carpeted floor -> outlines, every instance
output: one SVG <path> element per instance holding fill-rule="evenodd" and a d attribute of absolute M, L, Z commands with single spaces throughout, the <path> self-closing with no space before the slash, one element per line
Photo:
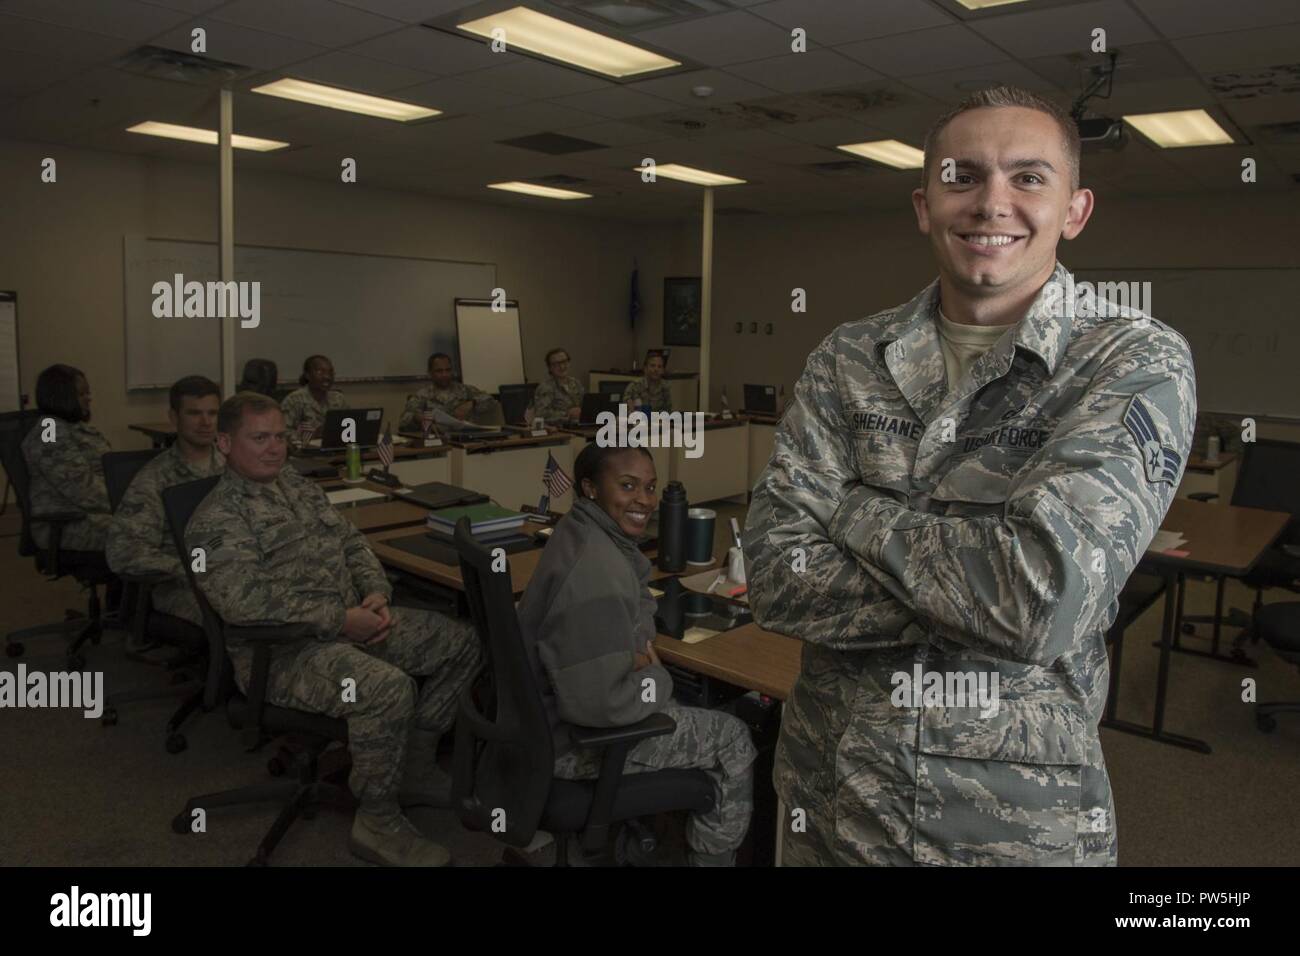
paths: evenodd
<path fill-rule="evenodd" d="M 0 721 L 0 865 L 238 865 L 247 861 L 274 816 L 270 806 L 211 811 L 206 834 L 173 835 L 168 824 L 190 795 L 269 780 L 265 764 L 273 749 L 247 755 L 220 714 L 201 715 L 187 725 L 188 750 L 170 756 L 162 746 L 162 728 L 176 701 L 124 704 L 118 726 L 106 728 L 69 710 L 2 710 Z M 1300 862 L 1300 816 L 1295 811 L 1295 794 L 1300 792 L 1300 715 L 1281 715 L 1278 731 L 1267 735 L 1256 730 L 1252 705 L 1241 702 L 1241 679 L 1255 677 L 1260 699 L 1300 699 L 1300 674 L 1260 644 L 1250 649 L 1260 666 L 1250 669 L 1183 655 L 1173 657 L 1166 728 L 1207 740 L 1214 749 L 1208 756 L 1103 729 L 1103 742 L 1115 793 L 1121 865 L 1295 865 Z M 0 516 L 0 631 L 56 620 L 63 608 L 85 606 L 73 582 L 41 580 L 28 560 L 17 558 L 12 514 Z M 1158 603 L 1128 632 L 1121 689 L 1121 717 L 1149 723 L 1155 691 L 1156 638 L 1161 608 Z M 325 809 L 313 820 L 296 823 L 273 858 L 277 865 L 361 865 L 347 852 L 348 817 Z M 449 846 L 458 865 L 490 865 L 500 858 L 502 846 L 487 836 L 465 832 L 450 812 L 413 811 L 412 818 L 427 834 Z M 154 667 L 124 660 L 118 633 L 111 633 L 89 653 L 89 668 L 104 671 L 106 692 L 139 686 L 166 686 L 167 675 Z M 46 670 L 64 669 L 56 638 L 34 641 L 23 661 Z M 1194 583 L 1189 592 L 1189 613 L 1212 611 L 1212 587 Z M 1230 583 L 1230 605 L 1249 609 L 1250 592 Z M 725 517 L 744 511 L 737 506 L 719 506 L 718 540 L 725 540 Z M 534 854 L 538 863 L 550 862 L 551 849 Z M 17 661 L 0 658 L 0 669 L 13 669 Z"/>

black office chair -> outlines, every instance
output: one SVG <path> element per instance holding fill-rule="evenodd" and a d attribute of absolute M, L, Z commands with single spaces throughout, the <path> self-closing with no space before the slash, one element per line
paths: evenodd
<path fill-rule="evenodd" d="M 1214 615 L 1192 615 L 1181 618 L 1183 633 L 1191 633 L 1196 623 L 1213 624 L 1213 652 L 1217 652 L 1221 629 L 1224 624 L 1244 629 L 1235 642 L 1233 658 L 1245 662 L 1244 645 L 1248 639 L 1256 643 L 1262 636 L 1255 630 L 1254 620 L 1263 606 L 1263 590 L 1278 587 L 1300 594 L 1300 516 L 1300 443 L 1258 438 L 1255 442 L 1244 443 L 1241 463 L 1231 500 L 1233 506 L 1285 512 L 1294 516 L 1274 545 L 1261 556 L 1254 568 L 1240 579 L 1256 593 L 1250 615 L 1235 608 L 1224 614 L 1223 607 L 1226 576 L 1216 575 L 1216 602 Z M 1192 500 L 1209 501 L 1219 496 L 1211 491 L 1189 495 Z"/>
<path fill-rule="evenodd" d="M 615 824 L 644 816 L 680 810 L 707 812 L 717 799 L 711 779 L 700 770 L 669 770 L 624 774 L 626 753 L 637 741 L 674 732 L 675 722 L 665 714 L 655 714 L 632 726 L 616 728 L 572 728 L 577 744 L 602 750 L 601 772 L 597 781 L 574 781 L 553 777 L 554 755 L 550 726 L 515 611 L 510 574 L 491 571 L 491 551 L 473 538 L 467 518 L 457 523 L 454 537 L 468 602 L 483 648 L 485 667 L 476 683 L 462 691 L 456 728 L 452 801 L 467 829 L 487 831 L 512 847 L 526 847 L 539 829 L 552 833 L 556 841 L 556 865 L 567 866 L 569 838 L 578 833 L 582 849 L 590 854 L 606 849 Z"/>
<path fill-rule="evenodd" d="M 304 746 L 293 756 L 297 780 L 254 785 L 192 797 L 172 821 L 173 832 L 184 835 L 192 831 L 194 810 L 275 801 L 282 807 L 249 865 L 262 867 L 297 818 L 312 819 L 320 805 L 356 806 L 346 785 L 338 779 L 348 771 L 346 766 L 322 776 L 319 757 L 332 742 L 347 742 L 347 725 L 345 720 L 267 704 L 266 696 L 272 647 L 313 637 L 312 627 L 302 624 L 254 626 L 235 626 L 224 623 L 199 589 L 184 539 L 185 530 L 196 509 L 221 478 L 214 476 L 164 489 L 162 497 L 170 531 L 201 611 L 209 650 L 203 708 L 208 712 L 224 704 L 229 723 L 243 734 L 245 749 L 252 753 L 277 736 L 296 734 Z M 227 639 L 236 637 L 251 643 L 255 651 L 247 697 L 239 692 L 226 650 Z M 282 772 L 279 756 L 271 761 L 267 767 L 274 776 Z"/>
<path fill-rule="evenodd" d="M 70 670 L 81 670 L 85 664 L 84 648 L 87 643 L 98 645 L 105 625 L 99 593 L 99 586 L 111 586 L 117 579 L 108 568 L 102 551 L 74 551 L 60 547 L 64 526 L 85 517 L 81 510 L 33 515 L 30 496 L 30 476 L 21 445 L 27 433 L 43 416 L 38 411 L 7 414 L 0 430 L 0 461 L 12 486 L 21 515 L 19 555 L 33 558 L 39 572 L 51 580 L 70 575 L 89 593 L 86 613 L 68 609 L 64 621 L 11 631 L 6 636 L 6 655 L 12 658 L 20 656 L 26 651 L 24 641 L 36 637 L 55 634 L 70 638 L 64 652 Z M 37 546 L 32 533 L 33 520 L 49 525 L 49 545 L 43 548 Z"/>
<path fill-rule="evenodd" d="M 1256 611 L 1254 618 L 1255 633 L 1261 638 L 1284 660 L 1300 668 L 1300 602 L 1280 602 L 1264 606 Z M 1300 701 L 1289 702 L 1259 702 L 1256 706 L 1256 725 L 1262 732 L 1271 733 L 1277 728 L 1275 713 L 1300 713 Z"/>
<path fill-rule="evenodd" d="M 131 702 L 163 699 L 180 696 L 185 698 L 166 723 L 164 742 L 167 752 L 177 754 L 185 750 L 189 742 L 179 730 L 191 714 L 202 706 L 204 687 L 200 676 L 207 671 L 207 640 L 202 628 L 186 620 L 154 610 L 151 603 L 152 588 L 171 577 L 166 575 L 141 575 L 119 574 L 126 587 L 124 602 L 124 619 L 129 621 L 128 632 L 135 647 L 151 644 L 176 648 L 180 653 L 162 666 L 173 675 L 171 686 L 165 688 L 133 689 L 109 695 L 101 720 L 102 725 L 111 726 L 118 722 L 118 706 Z M 108 452 L 102 458 L 105 480 L 111 507 L 115 513 L 134 476 L 162 450 L 149 449 L 138 451 Z"/>

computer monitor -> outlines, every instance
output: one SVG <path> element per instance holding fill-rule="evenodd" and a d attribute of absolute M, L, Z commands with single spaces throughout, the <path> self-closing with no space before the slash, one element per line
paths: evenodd
<path fill-rule="evenodd" d="M 343 450 L 348 444 L 356 444 L 364 448 L 377 446 L 383 415 L 383 408 L 358 408 L 356 409 L 335 409 L 327 411 L 321 434 L 321 451 L 326 452 Z M 343 438 L 344 422 L 349 419 L 355 424 L 355 428 L 352 441 L 346 443 Z"/>
<path fill-rule="evenodd" d="M 499 391 L 499 399 L 502 409 L 504 422 L 508 424 L 528 424 L 525 420 L 525 414 L 539 383 L 525 383 L 519 384 L 501 385 Z"/>
<path fill-rule="evenodd" d="M 776 387 L 771 385 L 747 384 L 743 385 L 744 393 L 744 412 L 772 415 L 777 415 L 777 396 Z"/>
<path fill-rule="evenodd" d="M 585 394 L 582 403 L 579 424 L 584 425 L 596 425 L 599 414 L 606 411 L 611 411 L 617 413 L 617 407 L 621 399 L 621 394 L 611 394 L 598 392 Z"/>

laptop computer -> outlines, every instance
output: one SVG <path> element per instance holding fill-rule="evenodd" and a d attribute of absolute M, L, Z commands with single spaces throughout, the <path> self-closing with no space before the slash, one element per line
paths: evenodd
<path fill-rule="evenodd" d="M 744 399 L 743 412 L 770 415 L 777 415 L 777 392 L 775 386 L 768 385 L 744 384 Z"/>
<path fill-rule="evenodd" d="M 598 417 L 600 413 L 607 411 L 617 414 L 618 406 L 622 399 L 621 391 L 617 393 L 588 393 L 584 395 L 578 425 L 593 426 L 599 424 Z"/>
<path fill-rule="evenodd" d="M 411 488 L 409 492 L 395 492 L 396 496 L 419 506 L 434 510 L 449 507 L 481 503 L 489 500 L 486 495 L 461 487 L 440 482 L 429 482 Z"/>
<path fill-rule="evenodd" d="M 363 448 L 371 448 L 377 445 L 383 417 L 383 408 L 361 408 L 359 409 L 336 409 L 327 411 L 322 430 L 320 451 L 325 452 L 335 452 L 344 450 L 348 444 L 356 444 Z M 345 442 L 343 436 L 344 422 L 350 419 L 355 424 L 351 442 Z"/>
<path fill-rule="evenodd" d="M 499 389 L 499 400 L 502 407 L 504 422 L 508 424 L 531 424 L 525 421 L 525 414 L 539 383 L 527 383 L 524 384 L 501 385 Z"/>

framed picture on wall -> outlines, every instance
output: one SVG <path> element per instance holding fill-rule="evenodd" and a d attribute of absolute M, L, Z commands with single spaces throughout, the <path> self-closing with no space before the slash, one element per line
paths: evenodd
<path fill-rule="evenodd" d="M 663 343 L 669 346 L 700 347 L 701 302 L 701 281 L 699 277 L 669 277 L 664 279 L 664 312 Z"/>

